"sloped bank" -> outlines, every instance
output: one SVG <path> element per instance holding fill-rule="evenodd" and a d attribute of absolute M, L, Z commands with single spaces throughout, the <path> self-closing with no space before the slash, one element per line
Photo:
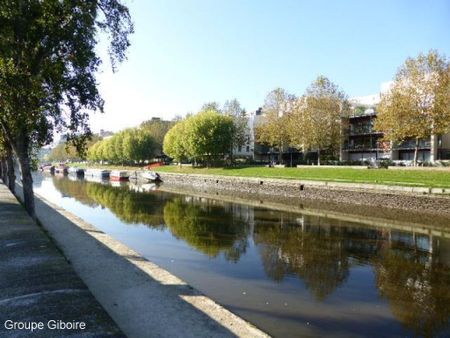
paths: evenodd
<path fill-rule="evenodd" d="M 315 181 L 259 178 L 236 177 L 212 175 L 184 174 L 161 172 L 160 175 L 165 185 L 184 186 L 199 190 L 210 189 L 215 189 L 239 196 L 246 196 L 254 199 L 262 195 L 265 199 L 269 198 L 274 201 L 292 204 L 322 202 L 332 203 L 340 205 L 344 208 L 351 206 L 366 206 L 372 208 L 411 210 L 426 215 L 435 215 L 450 218 L 450 189 L 394 186 L 370 184 L 361 184 Z"/>

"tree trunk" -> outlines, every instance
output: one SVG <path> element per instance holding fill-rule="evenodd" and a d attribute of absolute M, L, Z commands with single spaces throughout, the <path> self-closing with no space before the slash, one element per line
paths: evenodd
<path fill-rule="evenodd" d="M 231 146 L 230 153 L 230 164 L 232 167 L 233 163 L 233 152 L 234 148 L 232 144 Z"/>
<path fill-rule="evenodd" d="M 283 156 L 282 158 L 283 152 L 283 143 L 281 142 L 279 147 L 278 150 L 279 148 L 278 160 L 279 164 L 282 164 L 283 162 Z"/>
<path fill-rule="evenodd" d="M 413 166 L 417 166 L 418 154 L 419 144 L 419 140 L 420 139 L 416 138 L 415 147 L 414 158 L 413 162 Z"/>
<path fill-rule="evenodd" d="M 18 158 L 22 180 L 23 191 L 24 205 L 26 210 L 30 216 L 34 219 L 36 219 L 33 186 L 33 181 L 31 171 L 31 166 L 29 154 L 29 146 L 28 141 L 25 135 L 17 135 L 15 147 L 15 152 Z"/>
<path fill-rule="evenodd" d="M 15 181 L 16 179 L 14 165 L 12 150 L 9 146 L 7 149 L 7 155 L 6 162 L 7 168 L 8 182 L 8 186 L 10 190 L 14 195 L 15 191 Z"/>
<path fill-rule="evenodd" d="M 2 158 L 0 161 L 0 164 L 1 178 L 5 185 L 7 182 L 7 168 L 6 159 Z"/>
<path fill-rule="evenodd" d="M 318 156 L 317 165 L 320 166 L 321 165 L 320 162 L 320 147 L 317 151 Z"/>
<path fill-rule="evenodd" d="M 438 139 L 437 135 L 433 134 L 432 134 L 430 138 L 430 162 L 433 163 L 438 159 Z"/>

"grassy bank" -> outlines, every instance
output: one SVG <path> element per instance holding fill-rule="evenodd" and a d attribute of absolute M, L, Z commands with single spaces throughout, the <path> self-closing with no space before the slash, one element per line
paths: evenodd
<path fill-rule="evenodd" d="M 187 174 L 205 174 L 231 176 L 252 177 L 260 177 L 290 179 L 297 179 L 338 182 L 367 183 L 407 186 L 450 188 L 450 171 L 431 171 L 418 169 L 416 170 L 397 170 L 375 169 L 332 168 L 322 167 L 300 168 L 279 168 L 257 167 L 217 168 L 200 168 L 169 166 L 165 166 L 156 169 L 160 172 L 167 172 Z"/>

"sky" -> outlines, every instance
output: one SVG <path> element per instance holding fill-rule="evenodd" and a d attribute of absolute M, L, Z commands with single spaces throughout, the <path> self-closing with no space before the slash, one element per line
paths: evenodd
<path fill-rule="evenodd" d="M 393 79 L 398 68 L 407 58 L 434 49 L 450 58 L 450 0 L 308 0 L 123 0 L 129 7 L 135 26 L 135 33 L 132 37 L 127 59 L 113 75 L 101 42 L 99 52 L 106 59 L 97 78 L 101 94 L 105 100 L 105 114 L 91 114 L 91 127 L 96 132 L 102 129 L 115 131 L 134 126 L 153 117 L 168 119 L 198 111 L 204 102 L 216 101 L 223 104 L 225 100 L 237 98 L 247 111 L 252 111 L 263 105 L 266 94 L 274 88 L 280 87 L 295 95 L 302 95 L 311 82 L 319 75 L 325 75 L 351 97 L 378 93 L 382 84 Z"/>

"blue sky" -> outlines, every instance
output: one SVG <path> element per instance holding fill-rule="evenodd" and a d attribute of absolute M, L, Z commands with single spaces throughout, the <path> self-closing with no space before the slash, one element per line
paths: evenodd
<path fill-rule="evenodd" d="M 95 131 L 102 129 L 116 130 L 135 125 L 154 116 L 170 119 L 175 116 L 197 111 L 204 102 L 215 101 L 222 103 L 227 99 L 237 98 L 248 111 L 261 107 L 266 93 L 279 86 L 299 96 L 320 73 L 327 76 L 350 96 L 362 96 L 379 92 L 380 84 L 392 79 L 396 71 L 406 58 L 433 48 L 450 57 L 450 0 L 358 0 L 323 1 L 269 0 L 134 0 L 125 2 L 129 5 L 136 29 L 128 55 L 128 60 L 120 66 L 118 73 L 112 74 L 106 63 L 98 79 L 101 91 L 106 103 L 104 116 L 92 116 L 92 126 Z"/>

